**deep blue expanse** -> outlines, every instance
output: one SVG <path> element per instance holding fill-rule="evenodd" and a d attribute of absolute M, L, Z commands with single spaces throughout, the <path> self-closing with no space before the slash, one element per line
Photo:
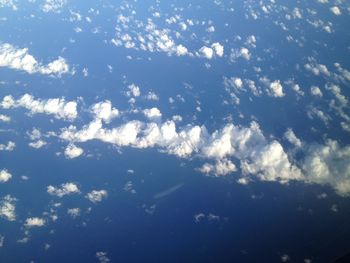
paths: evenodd
<path fill-rule="evenodd" d="M 264 0 L 224 1 L 130 1 L 0 0 L 0 262 L 316 262 L 330 262 L 350 251 L 350 88 L 350 3 L 341 0 L 281 1 Z"/>

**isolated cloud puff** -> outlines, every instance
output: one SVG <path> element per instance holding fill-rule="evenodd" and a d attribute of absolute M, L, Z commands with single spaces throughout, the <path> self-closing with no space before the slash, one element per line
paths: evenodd
<path fill-rule="evenodd" d="M 65 149 L 64 154 L 66 158 L 71 159 L 76 158 L 83 154 L 84 150 L 82 148 L 78 147 L 71 143 L 71 144 L 68 145 Z"/>
<path fill-rule="evenodd" d="M 0 171 L 0 183 L 4 183 L 8 181 L 12 178 L 12 175 L 5 169 L 1 170 Z"/>
<path fill-rule="evenodd" d="M 35 217 L 30 217 L 32 218 L 27 218 L 24 224 L 24 226 L 28 228 L 37 227 L 41 227 L 45 225 L 45 220 L 41 218 Z"/>
<path fill-rule="evenodd" d="M 103 199 L 107 198 L 108 194 L 109 193 L 105 190 L 94 190 L 90 192 L 85 196 L 85 197 L 92 202 L 95 203 L 101 202 Z"/>

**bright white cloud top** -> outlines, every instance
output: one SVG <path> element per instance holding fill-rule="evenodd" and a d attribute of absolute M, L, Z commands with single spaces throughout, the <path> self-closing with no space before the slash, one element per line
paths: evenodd
<path fill-rule="evenodd" d="M 69 73 L 69 67 L 65 59 L 61 57 L 51 62 L 46 65 L 44 65 L 39 62 L 31 55 L 29 53 L 27 48 L 19 49 L 15 47 L 8 43 L 0 44 L 0 67 L 7 67 L 12 69 L 24 71 L 30 74 L 37 73 L 47 75 L 55 75 L 59 76 L 63 74 Z"/>

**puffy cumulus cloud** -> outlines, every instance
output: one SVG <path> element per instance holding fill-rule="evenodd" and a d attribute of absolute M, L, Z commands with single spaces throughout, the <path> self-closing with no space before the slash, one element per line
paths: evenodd
<path fill-rule="evenodd" d="M 241 168 L 244 174 L 256 174 L 261 180 L 266 181 L 277 181 L 281 183 L 287 183 L 292 180 L 302 180 L 303 176 L 299 168 L 291 163 L 281 144 L 277 141 L 273 141 L 266 145 L 258 151 L 251 153 L 250 160 L 244 160 L 241 164 Z"/>
<path fill-rule="evenodd" d="M 109 193 L 105 190 L 92 190 L 91 192 L 87 193 L 85 197 L 92 202 L 95 203 L 101 202 L 103 199 L 107 198 L 108 194 Z"/>
<path fill-rule="evenodd" d="M 92 140 L 98 140 L 119 147 L 149 148 L 156 147 L 162 152 L 184 158 L 198 157 L 202 159 L 209 160 L 198 170 L 204 173 L 219 176 L 229 174 L 239 169 L 244 176 L 237 181 L 243 185 L 255 180 L 254 178 L 266 181 L 274 181 L 282 183 L 287 183 L 294 180 L 331 185 L 339 193 L 343 195 L 350 193 L 349 179 L 350 147 L 341 148 L 337 142 L 329 141 L 327 145 L 311 146 L 298 139 L 292 129 L 287 129 L 283 137 L 303 152 L 305 157 L 297 162 L 286 152 L 278 141 L 266 139 L 258 124 L 254 121 L 247 127 L 230 123 L 211 133 L 208 132 L 205 126 L 187 125 L 177 128 L 176 121 L 170 120 L 164 122 L 156 121 L 144 122 L 136 120 L 132 120 L 113 128 L 106 128 L 102 117 L 95 113 L 95 119 L 78 129 L 74 124 L 62 129 L 58 134 L 59 138 L 72 144 L 86 142 Z M 58 188 L 49 185 L 48 192 L 60 197 L 70 193 L 79 192 L 78 187 L 70 182 Z M 97 193 L 91 192 L 92 199 Z M 241 82 L 237 81 L 236 86 L 240 86 Z M 238 168 L 233 162 L 239 163 Z M 309 151 L 310 147 L 315 149 Z M 89 199 L 89 194 L 85 196 Z"/>
<path fill-rule="evenodd" d="M 33 148 L 37 149 L 41 148 L 47 144 L 45 141 L 41 140 L 39 140 L 32 142 L 28 143 L 29 146 Z"/>
<path fill-rule="evenodd" d="M 71 144 L 68 145 L 65 149 L 64 154 L 66 158 L 71 159 L 76 158 L 83 154 L 83 152 L 84 152 L 82 148 L 78 147 L 71 143 Z"/>
<path fill-rule="evenodd" d="M 272 97 L 276 97 L 276 98 L 285 96 L 284 92 L 283 91 L 283 87 L 281 84 L 280 80 L 271 81 L 269 78 L 266 77 L 262 77 L 258 80 L 266 87 L 266 91 L 268 95 Z"/>
<path fill-rule="evenodd" d="M 80 192 L 79 188 L 78 187 L 75 183 L 70 182 L 62 184 L 60 187 L 55 187 L 51 185 L 50 184 L 47 188 L 47 192 L 51 195 L 57 196 L 58 197 L 62 197 L 68 195 L 75 194 L 79 194 Z"/>
<path fill-rule="evenodd" d="M 16 220 L 15 207 L 15 203 L 17 200 L 17 199 L 9 195 L 6 195 L 6 196 L 1 199 L 3 200 L 0 200 L 0 217 L 4 218 L 10 221 L 14 221 Z"/>
<path fill-rule="evenodd" d="M 224 48 L 220 43 L 216 42 L 217 43 L 213 43 L 211 46 L 217 56 L 222 57 L 224 54 Z"/>
<path fill-rule="evenodd" d="M 128 87 L 128 92 L 127 90 L 126 94 L 128 97 L 134 96 L 132 97 L 138 97 L 142 94 L 141 93 L 139 86 L 138 86 L 134 84 L 130 84 Z"/>
<path fill-rule="evenodd" d="M 212 174 L 216 176 L 222 176 L 227 175 L 233 172 L 237 171 L 237 169 L 235 165 L 229 160 L 225 159 L 221 160 L 217 160 L 215 164 L 205 163 L 202 167 L 198 169 L 201 173 L 206 174 Z"/>
<path fill-rule="evenodd" d="M 199 54 L 200 56 L 208 59 L 212 59 L 212 58 L 214 54 L 214 52 L 212 48 L 205 46 L 201 47 L 199 50 Z"/>
<path fill-rule="evenodd" d="M 298 169 L 288 161 L 288 157 L 281 145 L 277 142 L 268 143 L 261 131 L 257 123 L 253 122 L 250 127 L 242 127 L 229 124 L 210 135 L 204 126 L 189 126 L 177 131 L 175 122 L 169 121 L 162 123 L 144 123 L 137 121 L 131 121 L 116 128 L 110 129 L 103 128 L 101 122 L 96 120 L 79 130 L 72 126 L 62 130 L 60 137 L 65 140 L 82 142 L 95 139 L 114 144 L 118 146 L 131 146 L 137 148 L 160 147 L 161 151 L 184 158 L 195 154 L 203 158 L 214 159 L 218 161 L 215 166 L 208 165 L 202 169 L 215 174 L 222 175 L 231 171 L 235 170 L 235 166 L 229 161 L 225 160 L 225 158 L 233 157 L 241 161 L 242 170 L 247 174 L 259 175 L 260 179 L 284 182 L 289 179 L 292 180 L 299 179 L 301 175 Z"/>
<path fill-rule="evenodd" d="M 37 73 L 48 75 L 55 75 L 59 76 L 63 74 L 69 73 L 69 66 L 64 58 L 60 57 L 58 59 L 51 62 L 46 65 L 44 65 L 37 61 L 33 56 L 29 54 L 27 48 L 19 49 L 15 47 L 8 43 L 0 44 L 0 67 L 7 67 L 12 69 L 21 70 L 26 72 L 30 74 Z"/>
<path fill-rule="evenodd" d="M 277 80 L 272 82 L 271 82 L 269 86 L 271 94 L 274 97 L 282 97 L 286 95 L 283 92 L 283 88 L 279 80 Z"/>
<path fill-rule="evenodd" d="M 24 224 L 24 226 L 28 228 L 37 227 L 41 227 L 45 225 L 45 220 L 41 218 L 35 217 L 30 217 L 32 218 L 27 218 Z"/>
<path fill-rule="evenodd" d="M 188 54 L 188 50 L 185 46 L 181 45 L 178 45 L 176 48 L 176 52 L 177 56 L 183 56 Z"/>
<path fill-rule="evenodd" d="M 1 170 L 0 171 L 0 183 L 4 183 L 10 180 L 12 177 L 11 173 L 10 173 L 5 169 Z"/>
<path fill-rule="evenodd" d="M 331 73 L 329 71 L 326 65 L 318 63 L 315 58 L 311 57 L 308 58 L 308 64 L 307 62 L 304 66 L 306 70 L 312 73 L 317 76 L 321 75 L 321 74 L 327 77 L 329 77 Z"/>
<path fill-rule="evenodd" d="M 0 151 L 13 151 L 16 145 L 14 142 L 10 141 L 6 144 L 0 144 Z"/>
<path fill-rule="evenodd" d="M 241 48 L 239 53 L 241 57 L 242 57 L 246 60 L 250 60 L 251 56 L 250 52 L 247 48 L 243 47 L 244 48 Z"/>
<path fill-rule="evenodd" d="M 95 115 L 95 117 L 104 121 L 107 123 L 111 122 L 112 119 L 119 116 L 119 110 L 113 107 L 112 108 L 112 103 L 108 100 L 94 104 L 91 108 L 91 112 Z"/>
<path fill-rule="evenodd" d="M 310 89 L 310 93 L 314 96 L 321 97 L 323 96 L 323 94 L 319 87 L 316 86 L 312 86 Z"/>
<path fill-rule="evenodd" d="M 10 95 L 5 96 L 0 103 L 0 107 L 5 109 L 18 108 L 22 107 L 30 111 L 31 114 L 35 114 L 42 113 L 50 115 L 54 115 L 58 119 L 63 119 L 73 121 L 77 116 L 77 102 L 73 101 L 66 102 L 65 98 L 56 98 L 43 100 L 41 99 L 35 99 L 31 94 L 25 94 L 20 98 L 16 100 Z"/>
<path fill-rule="evenodd" d="M 330 10 L 333 14 L 337 16 L 341 15 L 341 11 L 338 6 L 334 6 L 330 8 Z"/>
<path fill-rule="evenodd" d="M 149 119 L 152 120 L 156 120 L 160 119 L 162 115 L 159 109 L 155 107 L 152 108 L 143 110 L 144 115 Z"/>
<path fill-rule="evenodd" d="M 295 135 L 294 131 L 290 128 L 289 129 L 288 128 L 284 134 L 284 138 L 289 142 L 296 147 L 301 147 L 302 145 L 302 143 L 300 139 Z"/>
<path fill-rule="evenodd" d="M 323 184 L 327 184 L 334 188 L 337 193 L 343 196 L 350 196 L 350 146 L 341 147 L 337 141 L 331 140 L 327 140 L 325 145 L 314 145 L 309 148 L 305 159 L 302 167 L 304 171 L 307 176 L 307 181 L 311 183 Z"/>
<path fill-rule="evenodd" d="M 10 122 L 11 120 L 11 118 L 10 117 L 6 115 L 0 114 L 0 121 L 5 122 Z"/>

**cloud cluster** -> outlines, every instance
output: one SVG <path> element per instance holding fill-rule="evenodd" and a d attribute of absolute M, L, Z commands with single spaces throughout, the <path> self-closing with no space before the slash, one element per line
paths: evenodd
<path fill-rule="evenodd" d="M 348 196 L 350 193 L 350 146 L 341 147 L 337 141 L 331 140 L 327 140 L 325 145 L 318 144 L 312 146 L 308 149 L 307 154 L 302 167 L 306 175 L 306 181 L 312 183 L 325 184 L 329 185 L 335 189 L 337 193 L 343 196 Z"/>
<path fill-rule="evenodd" d="M 73 101 L 66 102 L 65 98 L 56 98 L 43 100 L 41 99 L 35 99 L 31 94 L 25 94 L 20 98 L 16 100 L 10 95 L 5 96 L 0 103 L 0 107 L 5 109 L 18 108 L 22 107 L 30 111 L 31 114 L 44 113 L 44 114 L 53 115 L 58 119 L 73 120 L 77 117 L 77 102 Z"/>
<path fill-rule="evenodd" d="M 2 217 L 10 221 L 15 221 L 16 217 L 15 210 L 15 203 L 17 199 L 9 195 L 6 195 L 6 196 L 1 199 L 3 200 L 0 200 L 0 217 Z"/>
<path fill-rule="evenodd" d="M 70 182 L 69 183 L 65 183 L 63 184 L 59 187 L 55 187 L 51 185 L 50 184 L 47 188 L 47 192 L 51 195 L 57 196 L 58 197 L 62 197 L 68 195 L 76 194 L 80 193 L 79 187 L 74 183 Z"/>
<path fill-rule="evenodd" d="M 12 69 L 21 70 L 26 72 L 30 74 L 37 73 L 48 75 L 54 75 L 59 76 L 69 72 L 69 67 L 65 59 L 61 57 L 51 62 L 46 65 L 44 65 L 37 61 L 33 56 L 29 54 L 27 48 L 19 49 L 15 47 L 8 43 L 0 44 L 0 67 L 7 67 Z"/>
<path fill-rule="evenodd" d="M 0 151 L 13 151 L 16 145 L 13 141 L 8 141 L 8 143 L 6 144 L 0 144 Z"/>
<path fill-rule="evenodd" d="M 108 194 L 109 193 L 105 190 L 92 190 L 91 192 L 87 193 L 85 197 L 92 202 L 95 203 L 101 202 L 103 199 L 107 198 Z"/>

